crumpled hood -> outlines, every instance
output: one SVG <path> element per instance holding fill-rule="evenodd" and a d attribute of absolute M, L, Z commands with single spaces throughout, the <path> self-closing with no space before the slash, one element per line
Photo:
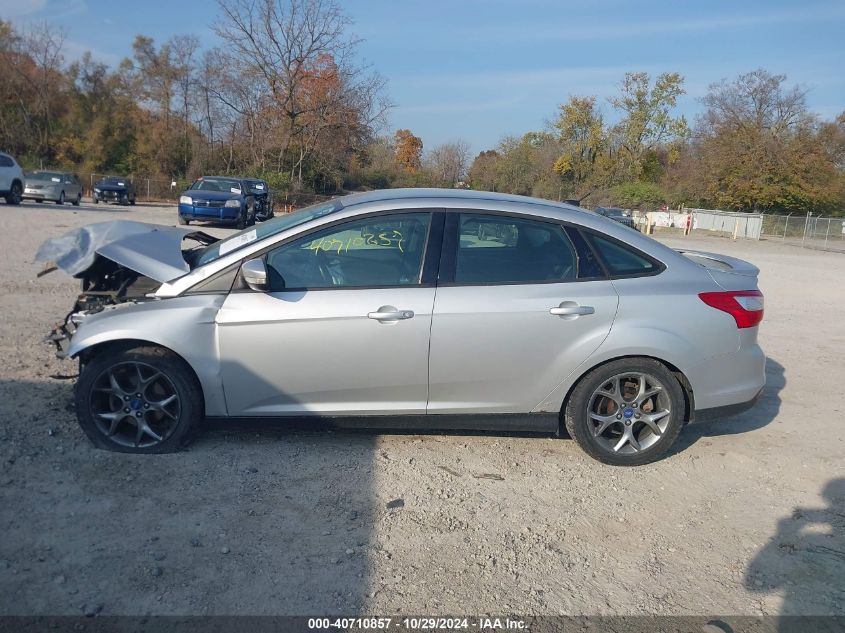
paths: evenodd
<path fill-rule="evenodd" d="M 40 246 L 36 255 L 36 261 L 51 262 L 69 274 L 76 276 L 88 269 L 99 255 L 135 272 L 162 283 L 172 280 L 189 272 L 190 268 L 182 255 L 182 241 L 190 236 L 208 244 L 218 240 L 207 234 L 187 228 L 172 227 L 122 220 L 91 224 L 71 231 L 59 237 L 48 239 Z"/>

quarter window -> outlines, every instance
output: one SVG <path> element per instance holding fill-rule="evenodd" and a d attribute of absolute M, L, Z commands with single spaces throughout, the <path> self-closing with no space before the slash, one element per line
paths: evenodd
<path fill-rule="evenodd" d="M 562 227 L 553 223 L 501 216 L 473 214 L 460 214 L 455 273 L 455 283 L 533 283 L 563 281 L 577 278 L 577 261 L 574 250 Z"/>
<path fill-rule="evenodd" d="M 11 158 L 7 156 L 3 155 L 0 155 L 0 167 L 10 167 L 14 166 L 14 164 Z"/>
<path fill-rule="evenodd" d="M 403 214 L 376 216 L 349 222 L 313 233 L 288 243 L 270 252 L 266 258 L 271 290 L 400 286 L 419 284 L 426 243 L 431 217 L 431 213 L 409 213 Z"/>
<path fill-rule="evenodd" d="M 610 274 L 614 276 L 624 276 L 649 274 L 659 270 L 658 264 L 652 260 L 647 258 L 633 249 L 622 244 L 590 232 L 586 232 L 587 238 L 598 252 L 607 267 Z"/>

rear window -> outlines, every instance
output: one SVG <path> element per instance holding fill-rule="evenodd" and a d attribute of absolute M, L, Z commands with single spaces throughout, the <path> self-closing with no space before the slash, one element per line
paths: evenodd
<path fill-rule="evenodd" d="M 633 276 L 651 274 L 660 271 L 660 265 L 633 248 L 611 239 L 603 237 L 591 232 L 586 232 L 587 238 L 603 260 L 611 276 Z"/>

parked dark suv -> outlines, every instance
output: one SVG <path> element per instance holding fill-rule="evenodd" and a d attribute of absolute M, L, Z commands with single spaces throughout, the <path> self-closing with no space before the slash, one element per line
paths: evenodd
<path fill-rule="evenodd" d="M 108 176 L 103 178 L 95 184 L 92 194 L 93 202 L 96 204 L 100 202 L 114 202 L 126 205 L 134 205 L 136 201 L 136 192 L 133 184 L 127 177 L 113 176 Z"/>
<path fill-rule="evenodd" d="M 598 207 L 593 210 L 597 213 L 624 225 L 636 230 L 636 226 L 632 217 L 624 210 L 620 208 L 612 208 Z"/>

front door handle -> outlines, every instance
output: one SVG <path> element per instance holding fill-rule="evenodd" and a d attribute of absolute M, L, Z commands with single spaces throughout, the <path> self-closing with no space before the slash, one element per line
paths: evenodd
<path fill-rule="evenodd" d="M 381 306 L 377 311 L 368 313 L 366 317 L 382 322 L 389 322 L 413 318 L 414 312 L 410 310 L 400 310 L 392 306 Z"/>
<path fill-rule="evenodd" d="M 575 302 L 571 301 L 563 301 L 558 307 L 554 307 L 549 310 L 550 314 L 558 316 L 576 318 L 579 316 L 594 314 L 595 310 L 593 306 L 582 306 Z"/>

